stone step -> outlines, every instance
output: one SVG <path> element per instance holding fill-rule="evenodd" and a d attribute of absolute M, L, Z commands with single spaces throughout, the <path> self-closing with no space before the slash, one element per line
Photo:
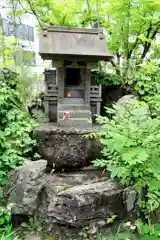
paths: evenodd
<path fill-rule="evenodd" d="M 61 100 L 62 101 L 61 104 L 84 104 L 84 99 L 82 98 L 63 98 L 65 99 Z"/>
<path fill-rule="evenodd" d="M 58 119 L 58 125 L 61 126 L 76 127 L 84 126 L 87 127 L 91 127 L 92 125 L 92 119 L 82 118 L 73 118 L 68 120 Z"/>
<path fill-rule="evenodd" d="M 77 110 L 72 111 L 74 110 L 70 111 L 65 110 L 67 111 L 58 111 L 58 118 L 62 119 L 63 117 L 64 112 L 69 112 L 70 116 L 70 119 L 75 118 L 85 118 L 90 119 L 92 116 L 91 111 L 87 110 L 83 110 L 75 109 Z"/>
<path fill-rule="evenodd" d="M 80 110 L 89 110 L 90 112 L 90 106 L 89 105 L 81 104 L 58 104 L 58 111 L 65 111 Z"/>

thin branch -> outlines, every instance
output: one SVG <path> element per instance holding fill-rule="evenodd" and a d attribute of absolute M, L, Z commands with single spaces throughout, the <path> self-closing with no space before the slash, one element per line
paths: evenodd
<path fill-rule="evenodd" d="M 141 33 L 142 27 L 147 23 L 143 23 L 140 27 L 139 32 L 138 30 L 137 36 L 132 48 L 128 53 L 127 59 L 130 59 L 134 50 L 136 47 L 139 41 L 139 37 Z"/>
<path fill-rule="evenodd" d="M 110 61 L 115 70 L 117 75 L 120 75 L 120 70 L 118 68 L 118 64 L 117 66 L 113 60 L 112 60 Z"/>
<path fill-rule="evenodd" d="M 91 10 L 89 2 L 89 0 L 86 0 L 88 10 L 89 16 L 89 21 L 92 27 L 91 13 Z"/>
<path fill-rule="evenodd" d="M 43 27 L 39 19 L 39 17 L 36 12 L 33 6 L 32 5 L 31 1 L 29 0 L 27 0 L 27 4 L 28 3 L 33 15 L 35 16 L 38 22 L 40 27 L 41 27 L 42 30 L 43 28 Z"/>
<path fill-rule="evenodd" d="M 146 55 L 150 49 L 151 45 L 151 42 L 147 42 L 147 40 L 144 45 L 144 49 L 142 55 L 141 54 L 141 59 L 144 59 Z M 159 24 L 153 32 L 150 38 L 150 40 L 154 40 L 154 39 L 159 31 L 160 30 L 160 26 Z M 147 34 L 149 40 L 149 36 L 147 32 Z"/>
<path fill-rule="evenodd" d="M 129 39 L 130 25 L 129 23 L 130 19 L 130 10 L 131 6 L 130 1 L 127 5 L 126 21 L 125 27 L 126 29 L 125 44 L 126 52 L 126 56 L 128 56 L 129 52 Z"/>
<path fill-rule="evenodd" d="M 150 22 L 149 28 L 147 30 L 146 38 L 148 39 L 150 34 L 152 30 L 152 23 Z"/>
<path fill-rule="evenodd" d="M 120 64 L 120 59 L 122 55 L 122 53 L 121 55 L 118 51 L 116 54 L 118 67 Z"/>
<path fill-rule="evenodd" d="M 19 5 L 20 5 L 24 12 L 24 13 L 28 14 L 26 13 L 31 14 L 33 14 L 33 12 L 31 12 L 24 7 L 24 4 L 23 6 L 21 0 L 18 0 Z"/>
<path fill-rule="evenodd" d="M 62 22 L 62 27 L 65 23 L 65 21 L 67 16 L 66 13 L 63 17 Z"/>

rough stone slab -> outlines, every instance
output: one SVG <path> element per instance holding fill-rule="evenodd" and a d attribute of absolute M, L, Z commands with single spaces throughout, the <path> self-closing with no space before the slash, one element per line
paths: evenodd
<path fill-rule="evenodd" d="M 17 214 L 34 216 L 35 214 L 43 221 L 43 225 L 47 233 L 53 233 L 56 227 L 62 227 L 60 226 L 75 228 L 82 228 L 88 226 L 92 223 L 96 223 L 96 226 L 107 225 L 106 219 L 116 214 L 117 219 L 125 217 L 127 214 L 128 203 L 130 212 L 136 200 L 136 196 L 132 193 L 132 198 L 125 199 L 125 190 L 114 181 L 108 179 L 108 175 L 105 173 L 92 168 L 86 168 L 73 173 L 58 173 L 48 174 L 44 173 L 45 165 L 45 161 L 41 160 L 39 161 L 26 163 L 21 167 L 13 172 L 9 179 L 9 183 L 4 192 L 6 201 L 8 203 L 14 203 L 13 214 Z M 130 192 L 128 188 L 126 192 Z M 133 201 L 129 203 L 128 201 Z"/>
<path fill-rule="evenodd" d="M 128 104 L 130 102 L 134 99 L 137 99 L 135 95 L 130 95 L 132 94 L 129 95 L 125 95 L 118 100 L 117 103 L 117 104 L 122 105 Z"/>
<path fill-rule="evenodd" d="M 51 216 L 51 221 L 59 221 L 64 224 L 68 224 L 75 227 L 83 227 L 87 225 L 89 221 L 95 219 L 99 220 L 106 219 L 114 214 L 120 217 L 124 217 L 125 209 L 123 209 L 123 204 L 121 196 L 123 192 L 118 188 L 119 186 L 115 183 L 110 180 L 106 181 L 94 182 L 88 184 L 84 184 L 77 186 L 69 187 L 63 190 L 57 192 L 57 198 L 53 197 L 54 196 L 52 188 L 49 192 L 47 192 L 48 196 L 52 198 L 48 207 L 48 216 Z M 50 212 L 54 210 L 54 219 Z M 64 214 L 65 211 L 65 216 Z"/>
<path fill-rule="evenodd" d="M 44 174 L 44 170 L 46 165 L 46 161 L 44 160 L 38 160 L 40 161 L 31 162 L 33 161 L 28 161 L 21 167 L 12 172 L 12 173 L 9 178 L 9 182 L 5 190 L 4 198 L 5 197 L 11 203 L 16 203 L 14 207 L 13 208 L 14 213 L 17 214 L 32 215 L 36 211 L 38 202 L 37 201 L 37 197 L 39 193 L 43 187 L 45 183 Z"/>
<path fill-rule="evenodd" d="M 47 160 L 49 165 L 52 166 L 54 165 L 56 169 L 63 168 L 72 168 L 83 167 L 87 165 L 94 159 L 100 156 L 100 143 L 95 139 L 90 139 L 87 135 L 93 132 L 98 132 L 97 127 L 92 127 L 84 128 L 83 126 L 79 127 L 62 127 L 56 126 L 52 124 L 42 124 L 35 130 L 34 134 L 37 141 L 37 149 L 38 153 L 42 156 L 42 158 Z"/>
<path fill-rule="evenodd" d="M 27 235 L 24 236 L 24 240 L 46 240 L 44 238 L 42 238 L 42 236 L 39 235 L 39 236 L 37 234 L 31 234 L 31 233 L 30 234 L 28 233 Z M 16 239 L 15 239 L 16 240 Z M 17 240 L 18 240 L 18 239 Z M 47 240 L 47 239 L 46 239 Z M 49 240 L 49 239 L 48 240 Z"/>
<path fill-rule="evenodd" d="M 64 135 L 63 134 L 69 135 L 72 134 L 77 134 L 81 135 L 88 134 L 94 132 L 99 132 L 101 126 L 97 124 L 96 126 L 96 124 L 92 126 L 88 127 L 81 126 L 73 127 L 65 127 L 57 126 L 57 124 L 52 122 L 44 123 L 39 125 L 35 130 L 34 133 L 36 135 L 38 133 L 44 132 L 53 134 L 55 133 Z"/>

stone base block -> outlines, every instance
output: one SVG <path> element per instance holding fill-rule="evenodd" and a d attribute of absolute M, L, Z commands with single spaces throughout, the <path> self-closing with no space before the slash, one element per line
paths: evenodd
<path fill-rule="evenodd" d="M 18 169 L 14 170 L 9 179 L 9 183 L 4 192 L 6 203 L 12 203 L 13 207 L 12 211 L 13 215 L 28 215 L 32 217 L 36 215 L 42 222 L 45 232 L 55 237 L 55 230 L 63 228 L 71 229 L 73 233 L 75 229 L 82 229 L 90 226 L 101 227 L 107 227 L 107 219 L 115 215 L 117 220 L 125 217 L 134 210 L 136 199 L 136 194 L 130 194 L 129 190 L 124 189 L 115 182 L 109 179 L 107 173 L 88 167 L 73 173 L 45 174 L 44 171 L 47 161 L 41 160 L 33 162 L 29 161 Z M 63 238 L 67 240 L 71 238 Z"/>
<path fill-rule="evenodd" d="M 35 131 L 34 134 L 37 141 L 37 149 L 38 153 L 42 156 L 42 158 L 47 160 L 49 165 L 59 169 L 71 168 L 75 168 L 82 167 L 88 165 L 90 161 L 100 156 L 100 142 L 95 139 L 90 139 L 88 135 L 93 132 L 96 132 L 100 129 L 96 127 L 90 127 L 86 128 L 80 127 L 78 128 L 69 126 L 67 127 L 62 127 L 55 125 L 52 123 L 41 124 Z"/>

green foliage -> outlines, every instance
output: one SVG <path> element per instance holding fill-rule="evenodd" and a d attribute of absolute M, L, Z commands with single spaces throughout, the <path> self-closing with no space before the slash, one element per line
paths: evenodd
<path fill-rule="evenodd" d="M 44 92 L 40 92 L 42 93 L 37 94 L 34 99 L 33 99 L 31 103 L 31 107 L 42 107 L 43 106 Z"/>
<path fill-rule="evenodd" d="M 146 223 L 144 223 L 140 220 L 137 220 L 135 223 L 134 228 L 135 226 L 134 230 L 125 228 L 123 232 L 124 233 L 119 233 L 119 231 L 116 238 L 115 236 L 115 240 L 122 240 L 130 238 L 130 239 L 135 240 L 139 239 L 142 240 L 158 240 L 160 236 L 160 225 L 159 223 L 155 224 L 151 224 L 150 222 Z"/>
<path fill-rule="evenodd" d="M 112 109 L 107 109 L 108 113 L 113 116 L 111 119 L 106 117 L 99 117 L 98 122 L 102 124 L 102 129 L 100 133 L 100 141 L 103 146 L 102 153 L 104 158 L 94 161 L 94 166 L 104 168 L 111 173 L 111 177 L 118 180 L 121 183 L 126 186 L 135 186 L 139 194 L 141 200 L 140 203 L 140 207 L 145 210 L 146 216 L 160 207 L 160 169 L 160 164 L 159 160 L 160 156 L 160 151 L 159 147 L 160 141 L 160 120 L 157 118 L 151 119 L 148 105 L 143 102 L 134 101 L 133 102 L 125 105 L 114 105 Z M 145 188 L 148 192 L 143 192 Z"/>
<path fill-rule="evenodd" d="M 160 224 L 151 224 L 150 222 L 147 224 L 144 223 L 140 220 L 139 219 L 136 223 L 138 233 L 142 236 L 141 239 L 143 240 L 152 239 L 154 240 L 159 239 L 160 235 Z"/>
<path fill-rule="evenodd" d="M 107 39 L 107 44 L 109 49 L 115 57 L 112 63 L 113 70 L 119 74 L 124 82 L 128 81 L 131 72 L 130 69 L 133 71 L 140 64 L 146 61 L 146 57 L 158 59 L 160 50 L 160 47 L 156 38 L 158 35 L 160 27 L 159 16 L 160 18 L 160 7 L 159 0 L 140 0 L 136 1 L 132 0 L 120 0 L 122 1 L 114 0 L 76 0 L 78 1 L 70 0 L 58 0 L 60 1 L 52 0 L 23 0 L 20 4 L 22 9 L 19 13 L 20 16 L 24 12 L 33 12 L 42 28 L 43 25 L 62 26 L 74 26 L 85 27 L 92 26 L 96 23 L 98 18 L 100 27 L 104 28 Z"/>
<path fill-rule="evenodd" d="M 116 219 L 117 215 L 115 215 L 111 216 L 111 217 L 106 219 L 107 223 L 110 224 L 114 223 L 115 219 Z"/>
<path fill-rule="evenodd" d="M 117 240 L 126 240 L 124 239 L 128 240 L 127 239 L 137 240 L 137 239 L 134 234 L 133 234 L 130 232 L 123 232 L 125 233 L 118 234 L 118 236 L 114 239 Z"/>
<path fill-rule="evenodd" d="M 160 14 L 160 7 L 159 0 L 140 0 L 136 1 L 132 0 L 90 0 L 83 1 L 85 0 L 58 0 L 24 0 L 17 3 L 22 9 L 15 14 L 19 16 L 24 13 L 33 13 L 36 17 L 41 28 L 45 25 L 60 26 L 84 27 L 93 26 L 98 20 L 99 24 L 105 31 L 107 41 L 107 45 L 114 58 L 111 62 L 110 66 L 106 65 L 106 68 L 104 72 L 97 73 L 97 80 L 109 86 L 112 85 L 119 85 L 121 82 L 125 87 L 129 85 L 129 88 L 137 91 L 142 97 L 146 94 L 152 96 L 154 95 L 159 86 L 159 69 L 155 70 L 154 65 L 158 67 L 158 61 L 160 54 L 160 45 L 158 40 L 158 36 L 160 28 L 160 24 L 159 20 Z M 15 1 L 10 1 L 12 5 L 15 4 Z"/>
<path fill-rule="evenodd" d="M 22 163 L 24 157 L 31 151 L 33 146 L 36 142 L 31 139 L 31 133 L 35 124 L 31 118 L 30 120 L 28 113 L 22 107 L 20 94 L 15 90 L 16 80 L 14 85 L 12 77 L 16 76 L 15 74 L 10 78 L 6 77 L 10 74 L 7 72 L 5 73 L 8 75 L 0 79 L 0 112 L 1 110 L 0 120 L 1 124 L 0 125 L 0 186 L 4 186 L 7 182 L 8 175 L 9 171 Z M 11 88 L 12 85 L 15 88 Z"/>
<path fill-rule="evenodd" d="M 135 70 L 134 81 L 131 81 L 131 84 L 133 84 L 134 88 L 140 96 L 146 99 L 147 97 L 151 97 L 155 95 L 160 93 L 160 68 L 157 62 L 150 61 L 150 62 L 144 64 L 140 66 L 140 67 L 136 72 Z M 133 79 L 133 76 L 132 77 Z"/>
<path fill-rule="evenodd" d="M 7 184 L 8 180 L 8 175 L 11 170 L 14 169 L 22 163 L 24 159 L 24 157 L 28 155 L 35 143 L 35 141 L 31 139 L 31 135 L 34 125 L 35 127 L 35 122 L 29 117 L 28 113 L 24 110 L 23 105 L 21 99 L 20 93 L 16 90 L 18 81 L 17 77 L 18 77 L 17 73 L 12 71 L 7 68 L 2 68 L 4 69 L 0 69 L 0 121 L 0 181 L 0 198 L 2 201 L 2 188 Z M 12 240 L 13 238 L 11 219 L 11 206 L 4 207 L 0 206 L 0 239 Z"/>
<path fill-rule="evenodd" d="M 156 94 L 152 96 L 146 96 L 145 98 L 149 105 L 152 115 L 153 119 L 155 117 L 160 118 L 160 94 Z"/>
<path fill-rule="evenodd" d="M 14 89 L 16 88 L 18 81 L 17 76 L 18 78 L 18 74 L 16 72 L 12 71 L 7 68 L 3 68 L 1 69 L 0 70 L 0 85 L 6 87 L 6 86 L 11 88 Z"/>
<path fill-rule="evenodd" d="M 121 83 L 121 81 L 120 76 L 119 76 L 115 74 L 107 74 L 107 72 L 106 71 L 102 71 L 98 70 L 94 72 L 96 80 L 98 84 L 102 84 L 106 86 L 113 86 L 120 85 Z"/>
<path fill-rule="evenodd" d="M 37 86 L 41 84 L 39 83 L 40 79 L 40 76 L 35 75 L 30 73 L 28 73 L 28 69 L 24 67 L 20 73 L 19 74 L 17 78 L 17 88 L 16 88 L 18 92 L 19 92 L 21 96 L 21 100 L 23 104 L 26 108 L 31 105 L 32 105 L 33 101 L 35 101 L 35 98 L 37 98 L 36 94 Z"/>
<path fill-rule="evenodd" d="M 21 229 L 22 227 L 23 232 L 27 232 L 26 231 L 31 233 L 34 232 L 41 232 L 42 230 L 42 224 L 39 219 L 35 216 L 33 218 L 29 218 L 29 221 L 27 222 L 23 222 L 21 225 Z"/>
<path fill-rule="evenodd" d="M 102 240 L 103 238 L 102 233 L 100 232 L 98 232 L 98 240 Z"/>
<path fill-rule="evenodd" d="M 6 239 L 7 240 L 12 240 L 13 238 L 12 228 L 11 219 L 11 211 L 12 205 L 7 205 L 9 206 L 5 207 L 0 206 L 0 239 L 2 240 Z"/>
<path fill-rule="evenodd" d="M 15 52 L 19 50 L 18 44 L 17 43 L 17 39 L 16 41 L 15 37 L 11 36 L 7 36 L 7 37 L 3 35 L 1 29 L 0 30 L 0 43 L 1 41 L 0 48 L 0 58 L 1 56 L 0 67 L 2 68 L 7 67 L 5 68 L 10 68 L 10 67 L 14 68 L 15 66 L 15 60 L 14 55 L 15 57 Z"/>

